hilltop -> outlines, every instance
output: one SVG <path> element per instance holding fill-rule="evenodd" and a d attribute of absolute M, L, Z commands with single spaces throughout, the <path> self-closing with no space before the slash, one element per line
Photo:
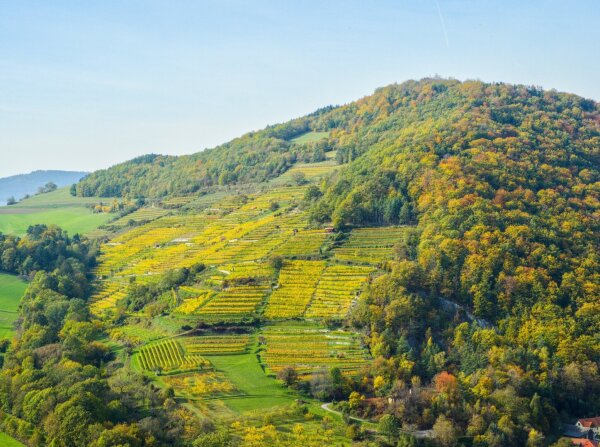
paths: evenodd
<path fill-rule="evenodd" d="M 0 205 L 5 205 L 8 199 L 12 197 L 17 200 L 21 199 L 27 195 L 33 195 L 37 193 L 39 188 L 51 182 L 59 187 L 69 186 L 76 183 L 89 173 L 85 172 L 53 170 L 38 170 L 27 174 L 23 174 L 0 178 Z"/>
<path fill-rule="evenodd" d="M 183 157 L 148 155 L 89 175 L 71 189 L 74 202 L 110 197 L 119 213 L 104 224 L 99 239 L 70 238 L 55 228 L 36 227 L 22 240 L 1 238 L 1 270 L 35 277 L 21 304 L 21 323 L 14 346 L 5 357 L 0 403 L 8 415 L 2 428 L 23 440 L 41 439 L 51 445 L 179 445 L 183 446 L 418 445 L 414 436 L 435 435 L 441 445 L 505 446 L 550 444 L 558 438 L 562 422 L 599 413 L 600 318 L 600 237 L 600 106 L 579 96 L 526 86 L 427 79 L 380 88 L 371 96 L 251 133 L 216 148 Z"/>
<path fill-rule="evenodd" d="M 331 223 L 338 229 L 366 226 L 416 224 L 420 238 L 413 250 L 421 265 L 433 275 L 427 288 L 468 306 L 481 317 L 498 318 L 523 301 L 512 296 L 500 299 L 503 275 L 515 276 L 519 267 L 542 269 L 546 284 L 560 282 L 563 274 L 576 268 L 574 264 L 593 255 L 597 228 L 599 111 L 596 102 L 573 95 L 526 86 L 434 79 L 427 79 L 379 88 L 373 95 L 344 106 L 324 108 L 310 115 L 246 135 L 214 149 L 183 157 L 145 156 L 92 174 L 78 184 L 75 191 L 79 195 L 169 198 L 173 196 L 197 196 L 222 189 L 271 181 L 302 162 L 323 162 L 328 154 L 342 167 L 321 184 L 308 211 L 312 223 Z M 482 237 L 522 248 L 509 272 L 490 264 L 488 273 L 469 265 L 493 248 L 480 245 Z M 559 265 L 543 266 L 543 259 L 525 259 L 535 247 L 546 247 Z M 497 263 L 509 253 L 496 253 Z M 475 276 L 465 282 L 466 269 Z M 523 297 L 531 307 L 537 300 Z M 476 247 L 469 240 L 480 241 Z M 562 253 L 552 253 L 559 246 Z"/>

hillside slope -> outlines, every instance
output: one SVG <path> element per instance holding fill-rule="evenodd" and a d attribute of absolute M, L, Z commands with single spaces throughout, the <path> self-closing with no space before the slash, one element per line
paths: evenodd
<path fill-rule="evenodd" d="M 330 108 L 326 108 L 307 117 L 295 120 L 285 124 L 273 126 L 259 132 L 252 132 L 216 148 L 186 156 L 145 155 L 105 170 L 95 172 L 77 185 L 76 194 L 82 196 L 121 197 L 164 197 L 170 195 L 188 194 L 210 186 L 265 181 L 279 176 L 297 162 L 316 162 L 325 160 L 324 152 L 331 149 L 323 138 L 328 134 L 325 124 L 321 124 L 319 118 Z M 308 135 L 311 130 L 326 130 L 321 133 L 316 133 L 316 138 L 295 138 Z"/>
<path fill-rule="evenodd" d="M 57 225 L 71 234 L 89 234 L 110 219 L 116 217 L 116 213 L 102 212 L 93 211 L 104 199 L 89 197 L 72 197 L 69 186 L 65 186 L 54 191 L 38 194 L 22 200 L 15 204 L 8 206 L 0 207 L 0 233 L 22 236 L 26 234 L 29 227 L 36 224 Z"/>
<path fill-rule="evenodd" d="M 312 115 L 247 135 L 215 149 L 186 157 L 147 156 L 91 175 L 77 186 L 78 193 L 112 193 L 149 195 L 184 194 L 217 184 L 239 184 L 262 181 L 291 167 L 301 152 L 318 161 L 325 158 L 320 152 L 335 150 L 336 159 L 345 166 L 323 186 L 324 197 L 316 201 L 310 214 L 315 222 L 332 222 L 336 228 L 371 225 L 418 224 L 420 239 L 413 240 L 412 255 L 427 272 L 427 289 L 469 306 L 479 316 L 495 319 L 525 301 L 528 308 L 545 296 L 564 306 L 572 301 L 573 287 L 566 284 L 581 266 L 594 261 L 597 250 L 600 148 L 600 115 L 597 103 L 576 96 L 532 87 L 428 79 L 381 88 L 373 95 L 342 107 L 324 109 Z M 291 138 L 307 131 L 328 131 L 327 137 L 314 143 L 296 144 Z M 577 297 L 589 302 L 596 290 L 579 289 Z"/>
<path fill-rule="evenodd" d="M 552 444 L 560 435 L 561 423 L 600 413 L 600 200 L 600 108 L 595 102 L 571 95 L 522 86 L 428 79 L 378 89 L 373 96 L 244 136 L 210 151 L 183 157 L 146 156 L 91 175 L 77 185 L 76 193 L 136 197 L 137 210 L 109 224 L 107 238 L 91 243 L 88 256 L 85 238 L 68 241 L 55 229 L 37 228 L 22 241 L 0 237 L 0 269 L 32 274 L 36 262 L 46 261 L 45 249 L 68 245 L 72 258 L 47 267 L 49 277 L 39 276 L 27 292 L 14 345 L 7 355 L 1 376 L 0 404 L 9 417 L 2 428 L 33 445 L 87 445 L 275 446 L 316 445 L 418 445 L 413 436 L 433 432 L 442 445 L 504 446 Z M 349 425 L 325 416 L 320 402 L 333 400 Z M 35 404 L 49 394 L 53 398 L 41 409 Z M 72 283 L 73 271 L 82 287 Z"/>
<path fill-rule="evenodd" d="M 39 187 L 43 187 L 47 182 L 53 182 L 59 187 L 69 186 L 77 182 L 88 173 L 84 172 L 52 170 L 39 170 L 30 173 L 0 178 L 0 205 L 6 204 L 7 199 L 12 197 L 18 200 L 27 195 L 31 195 L 36 193 Z"/>

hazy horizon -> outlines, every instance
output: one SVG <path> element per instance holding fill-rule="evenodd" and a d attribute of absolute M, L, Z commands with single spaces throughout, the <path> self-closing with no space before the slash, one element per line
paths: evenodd
<path fill-rule="evenodd" d="M 596 100 L 600 99 L 600 87 L 589 73 L 598 73 L 600 36 L 598 7 L 592 0 L 572 4 L 556 1 L 515 2 L 417 1 L 381 1 L 366 6 L 360 2 L 305 2 L 293 5 L 267 1 L 250 4 L 242 2 L 106 2 L 101 4 L 41 3 L 0 3 L 0 79 L 4 88 L 0 97 L 0 146 L 3 156 L 0 178 L 43 169 L 95 171 L 146 153 L 185 154 L 216 146 L 242 134 L 303 115 L 330 104 L 343 104 L 372 93 L 376 88 L 396 82 L 434 76 L 528 84 L 573 93 Z"/>

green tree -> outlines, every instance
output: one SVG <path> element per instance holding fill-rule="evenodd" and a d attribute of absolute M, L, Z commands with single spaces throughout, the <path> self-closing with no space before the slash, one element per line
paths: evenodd
<path fill-rule="evenodd" d="M 320 189 L 316 186 L 314 185 L 310 185 L 306 190 L 304 196 L 304 201 L 308 202 L 312 202 L 320 198 L 323 194 Z"/>
<path fill-rule="evenodd" d="M 412 435 L 411 434 L 403 433 L 402 435 L 401 433 L 397 443 L 397 447 L 417 447 L 418 443 L 416 438 Z"/>
<path fill-rule="evenodd" d="M 388 414 L 384 414 L 380 419 L 378 423 L 378 432 L 384 436 L 390 444 L 394 442 L 398 439 L 400 432 L 400 422 L 394 415 Z"/>
<path fill-rule="evenodd" d="M 454 425 L 451 420 L 447 419 L 444 415 L 440 415 L 433 426 L 433 432 L 436 439 L 440 445 L 444 447 L 448 447 L 455 446 L 457 442 L 458 436 L 457 431 Z"/>
<path fill-rule="evenodd" d="M 283 267 L 284 263 L 284 259 L 282 256 L 278 255 L 274 255 L 269 258 L 269 263 L 272 268 L 278 271 L 279 270 Z"/>
<path fill-rule="evenodd" d="M 193 443 L 193 447 L 229 447 L 234 445 L 231 435 L 225 431 L 218 431 L 216 432 L 204 434 L 197 438 Z"/>
<path fill-rule="evenodd" d="M 283 382 L 287 386 L 293 386 L 298 380 L 298 374 L 295 368 L 291 366 L 286 366 L 280 370 L 277 374 L 277 378 Z"/>
<path fill-rule="evenodd" d="M 307 183 L 306 176 L 307 175 L 303 172 L 301 171 L 297 171 L 292 173 L 292 178 L 295 184 L 298 185 L 302 185 Z"/>

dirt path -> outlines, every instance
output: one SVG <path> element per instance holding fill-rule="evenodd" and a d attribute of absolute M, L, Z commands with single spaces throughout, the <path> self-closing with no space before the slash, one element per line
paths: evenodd
<path fill-rule="evenodd" d="M 340 416 L 341 417 L 343 416 L 341 412 L 338 411 L 331 408 L 330 409 L 330 405 L 332 405 L 332 402 L 328 402 L 330 403 L 325 403 L 320 406 L 324 410 Z M 353 420 L 365 423 L 371 423 L 371 421 L 353 416 L 350 416 L 350 419 Z"/>
<path fill-rule="evenodd" d="M 433 430 L 416 430 L 407 432 L 416 438 L 422 439 L 423 438 L 434 438 Z M 338 411 L 331 408 L 332 402 L 328 402 L 330 403 L 325 403 L 320 406 L 324 410 L 340 416 L 342 418 L 342 413 Z M 373 424 L 373 422 L 368 420 L 352 416 L 350 416 L 350 419 L 364 423 L 368 423 Z M 367 430 L 371 432 L 376 433 L 376 430 Z"/>

